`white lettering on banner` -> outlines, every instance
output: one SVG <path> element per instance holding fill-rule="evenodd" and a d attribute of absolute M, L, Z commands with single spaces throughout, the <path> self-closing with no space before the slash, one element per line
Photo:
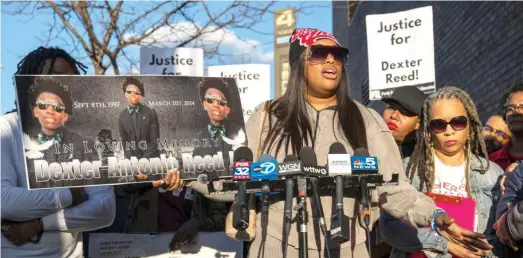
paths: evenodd
<path fill-rule="evenodd" d="M 130 234 L 108 233 L 89 233 L 89 245 L 88 252 L 89 257 L 112 258 L 140 257 L 161 258 L 207 258 L 211 257 L 234 258 L 240 258 L 243 254 L 243 244 L 228 237 L 222 232 L 213 232 L 211 233 L 203 232 L 198 233 L 198 240 L 196 245 L 183 247 L 172 255 L 167 249 L 172 238 L 172 233 L 159 234 L 155 235 L 149 234 Z"/>
<path fill-rule="evenodd" d="M 434 37 L 433 32 L 433 20 L 432 7 L 428 6 L 405 11 L 386 14 L 366 15 L 369 75 L 369 100 L 378 100 L 391 94 L 395 88 L 403 86 L 415 86 L 423 89 L 426 94 L 435 91 Z"/>
<path fill-rule="evenodd" d="M 271 98 L 270 79 L 270 65 L 264 64 L 249 64 L 245 65 L 236 65 L 214 66 L 208 66 L 208 76 L 213 77 L 231 77 L 236 79 L 242 105 L 244 120 L 246 122 L 257 105 Z"/>
<path fill-rule="evenodd" d="M 140 74 L 154 74 L 171 75 L 194 76 L 203 76 L 203 49 L 197 48 L 166 48 L 140 47 Z"/>

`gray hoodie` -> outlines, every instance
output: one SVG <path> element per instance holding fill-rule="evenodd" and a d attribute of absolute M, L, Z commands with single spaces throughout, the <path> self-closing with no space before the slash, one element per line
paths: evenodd
<path fill-rule="evenodd" d="M 407 221 L 414 225 L 428 225 L 430 216 L 435 208 L 434 201 L 412 187 L 405 175 L 399 151 L 390 131 L 381 117 L 375 111 L 357 103 L 364 120 L 369 151 L 371 156 L 377 156 L 379 164 L 379 172 L 384 174 L 384 180 L 390 180 L 392 174 L 399 174 L 400 182 L 399 186 L 384 186 L 372 191 L 371 199 L 371 225 L 377 221 L 380 213 L 378 204 L 393 216 Z M 336 107 L 331 107 L 318 111 L 308 104 L 308 113 L 312 128 L 316 128 L 314 150 L 317 155 L 319 165 L 326 165 L 328 152 L 331 144 L 338 141 L 343 144 L 349 154 L 353 154 L 353 149 L 345 138 L 337 117 L 335 113 Z M 273 198 L 269 208 L 269 218 L 265 247 L 260 249 L 261 241 L 261 213 L 257 213 L 256 226 L 256 237 L 250 249 L 249 257 L 258 257 L 258 252 L 264 248 L 264 257 L 281 257 L 281 247 L 284 209 L 284 196 L 279 198 Z M 340 252 L 341 257 L 349 257 L 353 255 L 351 249 L 357 250 L 362 249 L 359 245 L 365 243 L 366 237 L 366 232 L 358 220 L 360 207 L 358 193 L 353 196 L 344 198 L 344 212 L 350 221 L 351 240 L 341 245 L 336 245 L 329 242 L 329 248 Z M 258 147 L 258 140 L 264 105 L 260 104 L 255 110 L 246 124 L 246 133 L 248 141 L 248 146 L 255 154 Z M 324 240 L 315 228 L 315 222 L 309 199 L 307 203 L 309 213 L 308 224 L 308 245 L 310 257 L 320 256 L 316 242 L 319 241 L 322 250 L 324 246 Z M 298 239 L 296 224 L 293 222 L 289 237 L 288 258 L 297 257 Z M 333 204 L 332 200 L 332 196 L 322 196 L 321 198 L 328 229 L 330 225 Z M 275 157 L 278 162 L 282 162 L 286 155 L 297 155 L 293 153 L 284 153 L 285 149 L 283 146 L 277 154 L 273 148 L 269 153 Z M 266 119 L 262 132 L 262 143 L 265 138 L 269 129 L 268 119 Z M 232 201 L 235 197 L 216 196 L 210 198 Z M 198 190 L 207 191 L 202 186 Z M 274 115 L 272 121 L 277 120 Z"/>

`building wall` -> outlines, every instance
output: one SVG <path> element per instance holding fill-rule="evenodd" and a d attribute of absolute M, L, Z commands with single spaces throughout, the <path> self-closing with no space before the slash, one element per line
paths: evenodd
<path fill-rule="evenodd" d="M 333 4 L 333 33 L 342 43 L 350 49 L 349 65 L 347 71 L 349 76 L 351 94 L 357 99 L 368 104 L 368 70 L 365 16 L 369 14 L 378 14 L 402 11 L 429 5 L 433 5 L 435 51 L 436 73 L 436 80 L 437 88 L 449 85 L 461 88 L 471 95 L 477 107 L 480 117 L 484 122 L 492 113 L 500 110 L 503 94 L 513 83 L 523 81 L 523 2 L 376 2 L 364 1 L 360 3 L 352 15 L 352 19 L 348 19 L 348 3 L 336 1 Z"/>

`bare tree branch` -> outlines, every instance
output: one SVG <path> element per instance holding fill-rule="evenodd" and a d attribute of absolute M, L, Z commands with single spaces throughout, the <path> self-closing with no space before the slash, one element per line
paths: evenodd
<path fill-rule="evenodd" d="M 138 61 L 133 59 L 129 52 L 132 46 L 142 46 L 149 45 L 156 46 L 164 44 L 174 47 L 190 46 L 204 48 L 205 58 L 215 57 L 220 63 L 227 58 L 239 58 L 243 60 L 249 60 L 251 56 L 249 52 L 243 53 L 221 53 L 227 51 L 220 51 L 231 32 L 239 29 L 256 33 L 262 35 L 271 35 L 273 31 L 262 31 L 258 25 L 267 17 L 272 18 L 275 1 L 268 2 L 236 1 L 228 3 L 197 1 L 128 2 L 120 1 L 63 1 L 57 2 L 49 1 L 28 2 L 4 1 L 2 5 L 4 14 L 36 16 L 42 13 L 51 13 L 54 21 L 48 24 L 45 37 L 41 40 L 45 45 L 60 42 L 79 56 L 86 56 L 92 64 L 96 74 L 105 74 L 110 67 L 116 75 L 121 72 L 121 68 L 129 72 L 138 67 Z M 297 13 L 318 8 L 318 5 L 308 5 L 300 4 L 296 9 Z M 252 43 L 253 52 L 258 47 L 268 43 Z M 250 50 L 250 46 L 247 42 L 242 48 Z"/>

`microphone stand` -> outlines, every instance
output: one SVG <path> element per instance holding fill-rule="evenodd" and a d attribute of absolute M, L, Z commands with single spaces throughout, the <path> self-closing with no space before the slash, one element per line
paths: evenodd
<path fill-rule="evenodd" d="M 325 247 L 327 251 L 327 257 L 330 257 L 330 253 L 328 245 L 327 232 L 326 224 L 322 205 L 321 200 L 318 193 L 318 181 L 316 177 L 311 177 L 310 179 L 314 204 L 314 208 L 318 216 L 319 226 L 324 237 L 325 241 Z"/>
<path fill-rule="evenodd" d="M 363 218 L 365 225 L 367 233 L 367 239 L 369 247 L 368 249 L 369 255 L 370 258 L 371 256 L 371 249 L 370 228 L 369 226 L 370 222 L 370 208 L 368 195 L 367 180 L 366 176 L 359 176 L 361 188 L 360 186 L 361 191 L 362 211 Z"/>
<path fill-rule="evenodd" d="M 298 225 L 297 230 L 298 228 L 299 252 L 299 258 L 308 258 L 308 242 L 307 231 L 308 215 L 306 203 L 307 195 L 307 178 L 300 177 L 297 179 L 298 197 L 298 204 L 293 208 L 297 210 L 298 220 Z"/>
<path fill-rule="evenodd" d="M 241 231 L 247 229 L 249 224 L 249 210 L 246 203 L 246 183 L 242 181 L 238 182 L 238 189 L 239 187 L 237 198 L 238 202 L 236 207 L 234 208 L 233 213 L 233 226 L 236 230 Z"/>
<path fill-rule="evenodd" d="M 262 226 L 261 224 L 262 230 L 262 242 L 263 248 L 261 249 L 263 253 L 261 257 L 264 257 L 265 245 L 266 237 L 267 237 L 268 217 L 268 199 L 270 192 L 270 188 L 268 184 L 264 184 L 261 189 L 262 193 Z"/>
<path fill-rule="evenodd" d="M 283 258 L 287 258 L 288 237 L 290 233 L 291 224 L 292 218 L 292 202 L 294 194 L 294 178 L 290 177 L 286 179 L 286 197 L 284 207 L 284 227 L 282 249 Z"/>

